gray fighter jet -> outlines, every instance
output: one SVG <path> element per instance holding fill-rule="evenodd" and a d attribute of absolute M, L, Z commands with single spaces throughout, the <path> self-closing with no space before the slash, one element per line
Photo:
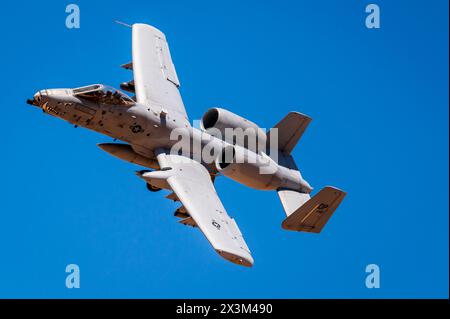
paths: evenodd
<path fill-rule="evenodd" d="M 121 89 L 136 94 L 131 97 L 123 92 L 104 85 L 98 84 L 72 89 L 49 89 L 38 91 L 28 103 L 41 108 L 44 112 L 78 126 L 87 128 L 125 142 L 98 144 L 100 148 L 118 158 L 148 168 L 135 173 L 145 181 L 149 191 L 170 190 L 167 198 L 182 203 L 173 215 L 181 219 L 179 223 L 199 228 L 216 251 L 224 258 L 239 265 L 252 266 L 254 262 L 249 249 L 234 219 L 228 215 L 214 188 L 214 178 L 218 175 L 223 175 L 252 188 L 277 191 L 287 217 L 281 225 L 286 230 L 319 233 L 345 196 L 345 192 L 332 187 L 326 187 L 310 198 L 312 188 L 302 177 L 290 154 L 310 122 L 311 118 L 296 112 L 291 112 L 274 127 L 266 132 L 252 122 L 225 109 L 215 108 L 208 110 L 202 118 L 199 129 L 190 125 L 179 91 L 180 83 L 172 61 L 165 35 L 153 26 L 135 23 L 132 27 L 132 62 L 122 65 L 133 72 L 133 79 L 120 85 Z M 233 132 L 231 136 L 227 133 L 230 128 Z"/>

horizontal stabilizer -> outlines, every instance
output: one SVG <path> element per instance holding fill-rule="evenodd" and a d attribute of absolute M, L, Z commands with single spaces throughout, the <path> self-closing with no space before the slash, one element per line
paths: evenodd
<path fill-rule="evenodd" d="M 343 199 L 345 197 L 346 193 L 336 188 L 328 186 L 324 188 L 314 196 L 285 219 L 282 224 L 282 228 L 287 230 L 320 233 L 323 228 Z"/>

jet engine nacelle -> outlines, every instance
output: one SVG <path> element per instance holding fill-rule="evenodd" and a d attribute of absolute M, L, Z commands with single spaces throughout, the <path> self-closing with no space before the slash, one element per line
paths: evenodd
<path fill-rule="evenodd" d="M 239 145 L 255 152 L 261 151 L 265 151 L 266 147 L 266 133 L 256 124 L 246 119 L 227 110 L 219 108 L 210 108 L 203 116 L 201 122 L 201 128 L 205 130 L 210 134 L 227 142 L 234 145 Z"/>
<path fill-rule="evenodd" d="M 309 185 L 301 176 L 300 171 L 280 166 L 264 153 L 260 155 L 246 150 L 238 146 L 228 146 L 223 149 L 220 155 L 216 158 L 215 163 L 216 169 L 222 174 L 240 183 L 252 188 L 262 190 L 273 190 L 281 188 L 285 188 L 302 192 L 309 193 L 312 189 Z"/>

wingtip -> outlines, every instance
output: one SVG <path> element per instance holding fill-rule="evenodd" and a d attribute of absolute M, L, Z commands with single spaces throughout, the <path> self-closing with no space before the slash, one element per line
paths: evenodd
<path fill-rule="evenodd" d="M 146 30 L 151 32 L 159 36 L 160 37 L 165 38 L 165 36 L 163 32 L 161 30 L 154 26 L 148 24 L 142 23 L 135 23 L 131 25 L 131 26 L 133 30 Z"/>
<path fill-rule="evenodd" d="M 220 256 L 229 261 L 235 264 L 242 266 L 251 268 L 252 267 L 253 267 L 254 262 L 253 258 L 249 255 L 245 257 L 241 256 L 228 252 L 220 250 L 216 250 Z"/>

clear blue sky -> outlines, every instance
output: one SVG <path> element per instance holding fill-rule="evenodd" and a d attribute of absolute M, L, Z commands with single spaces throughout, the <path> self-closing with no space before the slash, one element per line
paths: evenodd
<path fill-rule="evenodd" d="M 0 23 L 3 43 L 1 51 L 2 122 L 0 129 L 3 140 L 0 162 L 2 168 L 0 242 L 0 297 L 204 297 L 369 298 L 388 297 L 448 297 L 449 243 L 449 198 L 448 1 L 375 1 L 381 8 L 381 30 L 367 30 L 364 25 L 366 1 L 335 1 L 244 1 L 78 1 L 81 11 L 81 29 L 68 31 L 65 26 L 65 2 L 3 2 Z M 216 187 L 230 215 L 235 217 L 256 260 L 251 270 L 230 264 L 216 255 L 200 232 L 179 224 L 172 214 L 177 205 L 163 198 L 163 193 L 149 193 L 133 172 L 139 168 L 107 155 L 95 145 L 112 139 L 68 124 L 24 103 L 39 89 L 103 83 L 118 87 L 120 82 L 130 80 L 131 73 L 118 67 L 131 58 L 131 30 L 113 23 L 113 19 L 153 24 L 166 33 L 182 85 L 182 95 L 191 119 L 197 119 L 211 106 L 222 106 L 269 128 L 288 112 L 296 109 L 315 119 L 293 153 L 304 176 L 316 189 L 333 184 L 349 193 L 321 235 L 282 231 L 280 224 L 285 216 L 275 192 L 258 192 L 219 177 Z M 81 270 L 81 289 L 65 289 L 66 264 L 77 263 Z M 377 263 L 381 270 L 381 289 L 365 288 L 366 264 Z"/>

